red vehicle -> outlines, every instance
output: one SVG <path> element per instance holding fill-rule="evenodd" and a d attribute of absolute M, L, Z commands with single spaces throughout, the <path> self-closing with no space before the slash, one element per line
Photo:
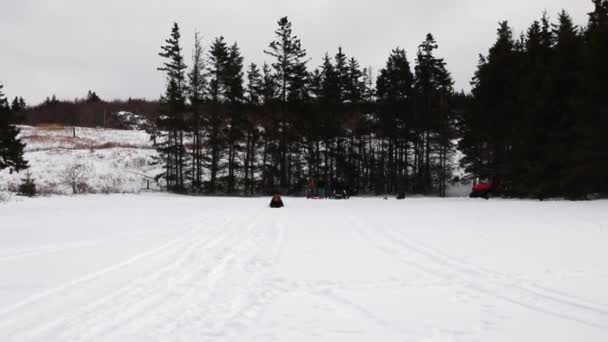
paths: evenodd
<path fill-rule="evenodd" d="M 495 192 L 496 188 L 496 183 L 497 182 L 493 181 L 491 182 L 487 182 L 479 183 L 475 185 L 473 185 L 471 194 L 470 195 L 471 198 L 479 198 L 479 197 L 487 199 Z"/>

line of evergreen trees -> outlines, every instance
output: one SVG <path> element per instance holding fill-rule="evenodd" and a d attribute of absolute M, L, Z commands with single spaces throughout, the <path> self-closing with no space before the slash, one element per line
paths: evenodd
<path fill-rule="evenodd" d="M 551 23 L 546 14 L 528 28 L 525 34 L 515 38 L 507 22 L 501 22 L 496 39 L 487 56 L 481 56 L 478 68 L 472 83 L 472 95 L 459 123 L 462 139 L 458 145 L 465 156 L 462 163 L 468 173 L 480 179 L 496 179 L 502 192 L 510 196 L 543 198 L 557 196 L 580 198 L 608 192 L 608 102 L 606 85 L 608 80 L 608 0 L 593 0 L 595 7 L 585 28 L 578 27 L 564 10 L 559 14 L 556 23 Z"/>
<path fill-rule="evenodd" d="M 420 45 L 413 72 L 404 50 L 394 49 L 388 59 L 385 68 L 381 69 L 374 86 L 370 68 L 362 68 L 356 58 L 348 57 L 340 47 L 335 56 L 325 55 L 319 66 L 312 71 L 307 70 L 311 62 L 287 18 L 280 18 L 274 39 L 264 52 L 272 59 L 272 63 L 261 66 L 251 64 L 245 69 L 238 43 L 228 44 L 223 37 L 215 38 L 205 56 L 197 33 L 191 67 L 187 68 L 183 56 L 178 24 L 174 24 L 170 37 L 162 47 L 160 55 L 166 60 L 159 69 L 166 73 L 167 89 L 161 100 L 164 115 L 159 117 L 153 137 L 159 152 L 158 162 L 165 168 L 161 175 L 170 190 L 179 192 L 236 193 L 249 194 L 274 191 L 295 192 L 302 190 L 309 181 L 332 181 L 348 188 L 352 192 L 381 193 L 412 192 L 445 194 L 446 185 L 450 178 L 456 133 L 452 108 L 453 82 L 443 59 L 436 57 L 437 42 L 430 33 Z"/>
<path fill-rule="evenodd" d="M 394 49 L 375 79 L 370 68 L 362 68 L 357 60 L 338 48 L 334 55 L 326 54 L 316 68 L 286 17 L 279 20 L 274 38 L 265 51 L 271 64 L 244 66 L 238 43 L 229 44 L 223 37 L 215 38 L 205 54 L 197 33 L 190 68 L 186 67 L 178 24 L 174 26 L 160 53 L 166 62 L 158 69 L 166 73 L 167 89 L 161 100 L 162 112 L 153 135 L 164 170 L 161 175 L 170 190 L 178 192 L 248 194 L 276 191 L 300 192 L 310 180 L 332 180 L 348 188 L 351 193 L 398 193 L 407 192 L 444 195 L 458 161 L 454 154 L 462 152 L 461 164 L 470 180 L 494 180 L 504 195 L 527 197 L 565 196 L 577 198 L 608 192 L 608 159 L 606 139 L 608 100 L 605 95 L 605 83 L 608 78 L 608 0 L 593 0 L 595 7 L 585 28 L 577 27 L 564 10 L 553 24 L 546 15 L 532 24 L 526 33 L 516 38 L 507 22 L 500 23 L 496 42 L 485 57 L 481 55 L 471 94 L 454 92 L 452 78 L 443 59 L 436 56 L 437 43 L 430 33 L 419 46 L 413 67 L 403 49 Z"/>

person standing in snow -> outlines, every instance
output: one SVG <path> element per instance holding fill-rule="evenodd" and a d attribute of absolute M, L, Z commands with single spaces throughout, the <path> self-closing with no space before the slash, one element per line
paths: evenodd
<path fill-rule="evenodd" d="M 327 198 L 327 195 L 326 182 L 324 178 L 321 178 L 318 183 L 318 187 L 320 190 L 319 198 Z"/>

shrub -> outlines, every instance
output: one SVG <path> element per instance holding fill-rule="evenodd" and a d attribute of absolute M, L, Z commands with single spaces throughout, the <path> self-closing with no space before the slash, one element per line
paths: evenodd
<path fill-rule="evenodd" d="M 37 193 L 40 195 L 62 194 L 63 194 L 62 190 L 60 188 L 57 183 L 51 182 L 46 182 L 48 183 L 43 183 L 38 186 L 37 189 Z"/>
<path fill-rule="evenodd" d="M 89 173 L 89 167 L 84 164 L 76 163 L 71 165 L 64 169 L 60 176 L 61 181 L 67 186 L 71 187 L 73 194 L 89 192 L 89 187 L 86 181 L 88 177 Z"/>
<path fill-rule="evenodd" d="M 22 195 L 32 197 L 36 195 L 36 188 L 35 179 L 32 178 L 30 172 L 27 172 L 24 178 L 21 179 L 21 183 L 18 190 L 19 194 Z"/>
<path fill-rule="evenodd" d="M 11 195 L 8 191 L 2 190 L 0 190 L 0 203 L 7 202 L 11 199 Z"/>
<path fill-rule="evenodd" d="M 123 182 L 122 178 L 118 175 L 114 175 L 108 174 L 110 175 L 106 175 L 100 176 L 100 180 L 102 181 L 101 192 L 105 194 L 115 193 L 119 193 L 124 192 L 122 188 Z"/>

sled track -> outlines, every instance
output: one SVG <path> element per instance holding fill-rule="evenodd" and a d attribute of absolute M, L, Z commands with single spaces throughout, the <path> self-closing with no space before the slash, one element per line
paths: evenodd
<path fill-rule="evenodd" d="M 210 232 L 195 228 L 183 236 L 139 257 L 152 255 L 171 261 L 155 271 L 117 289 L 75 311 L 57 316 L 41 325 L 29 324 L 36 321 L 36 317 L 19 316 L 17 310 L 23 307 L 29 307 L 50 296 L 57 296 L 73 287 L 83 285 L 122 265 L 116 265 L 45 293 L 4 311 L 0 317 L 16 313 L 15 318 L 4 322 L 0 328 L 10 327 L 10 336 L 16 340 L 58 340 L 81 341 L 109 338 L 125 339 L 145 331 L 149 338 L 156 336 L 176 336 L 193 332 L 202 337 L 234 332 L 246 327 L 260 312 L 263 304 L 279 292 L 276 288 L 277 284 L 269 281 L 269 273 L 276 262 L 283 242 L 284 228 L 279 216 L 269 223 L 267 212 L 237 220 L 228 220 Z"/>
<path fill-rule="evenodd" d="M 351 224 L 361 236 L 383 252 L 415 268 L 449 283 L 456 283 L 477 293 L 488 295 L 535 311 L 608 331 L 608 309 L 585 301 L 564 292 L 551 290 L 533 283 L 511 277 L 506 274 L 486 269 L 460 260 L 396 232 L 391 232 L 383 225 L 372 231 L 371 227 L 378 226 L 373 224 L 363 217 L 356 219 L 351 219 Z"/>
<path fill-rule="evenodd" d="M 129 266 L 151 257 L 170 255 L 181 249 L 191 239 L 191 235 L 201 228 L 196 227 L 188 229 L 183 235 L 173 239 L 157 247 L 141 253 L 120 262 L 97 271 L 88 274 L 50 289 L 31 296 L 21 301 L 0 310 L 0 330 L 15 323 L 24 318 L 23 316 L 19 316 L 20 310 L 28 312 L 22 312 L 25 316 L 37 314 L 35 307 L 39 305 L 46 300 L 51 300 L 67 292 L 76 290 L 80 287 L 86 287 L 95 281 Z M 196 220 L 192 220 L 190 224 L 184 223 L 188 226 L 192 226 Z"/>
<path fill-rule="evenodd" d="M 139 231 L 141 232 L 121 233 L 112 234 L 108 237 L 101 239 L 94 239 L 72 243 L 66 243 L 58 245 L 54 244 L 54 245 L 43 246 L 35 248 L 14 249 L 0 255 L 0 263 L 3 262 L 40 255 L 62 252 L 74 249 L 98 245 L 112 240 L 119 237 L 122 238 L 131 238 L 140 236 L 144 236 L 150 233 L 152 231 Z M 163 231 L 166 229 L 153 229 L 152 232 Z M 191 224 L 187 222 L 183 224 L 185 225 Z"/>

